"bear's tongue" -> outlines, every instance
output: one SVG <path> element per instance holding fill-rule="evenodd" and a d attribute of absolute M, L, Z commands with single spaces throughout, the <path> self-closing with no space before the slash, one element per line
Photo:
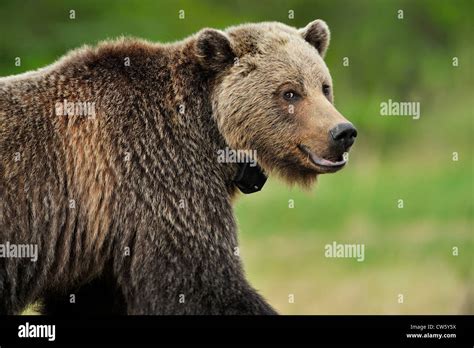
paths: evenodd
<path fill-rule="evenodd" d="M 346 164 L 346 160 L 344 159 L 343 159 L 339 161 L 333 161 L 322 158 L 318 156 L 307 147 L 307 146 L 303 145 L 299 145 L 299 148 L 310 157 L 311 161 L 315 164 L 320 166 L 329 167 L 337 167 L 342 166 Z"/>

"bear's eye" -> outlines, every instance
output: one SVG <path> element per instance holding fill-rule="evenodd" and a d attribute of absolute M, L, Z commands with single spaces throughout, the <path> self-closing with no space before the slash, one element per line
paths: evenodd
<path fill-rule="evenodd" d="M 292 90 L 288 90 L 290 91 L 286 91 L 283 95 L 284 99 L 288 101 L 294 101 L 300 98 L 300 95 L 296 92 Z"/>
<path fill-rule="evenodd" d="M 323 84 L 322 88 L 323 94 L 327 97 L 331 96 L 330 95 L 331 90 L 329 85 L 325 84 Z"/>

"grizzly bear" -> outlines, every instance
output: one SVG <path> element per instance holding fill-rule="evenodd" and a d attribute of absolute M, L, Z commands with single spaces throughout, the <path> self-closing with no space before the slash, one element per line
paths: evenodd
<path fill-rule="evenodd" d="M 324 21 L 316 20 L 299 30 L 280 23 L 245 24 L 224 30 L 205 29 L 182 41 L 170 44 L 157 44 L 135 39 L 121 39 L 75 50 L 51 65 L 38 70 L 0 79 L 1 212 L 0 231 L 0 314 L 16 314 L 35 301 L 42 300 L 45 314 L 276 314 L 275 310 L 246 281 L 239 256 L 236 225 L 231 204 L 238 190 L 248 193 L 260 190 L 268 175 L 277 175 L 287 182 L 309 187 L 319 174 L 336 172 L 346 164 L 346 153 L 355 140 L 357 130 L 334 108 L 331 77 L 323 59 L 329 43 L 330 32 Z M 245 162 L 217 160 L 217 152 L 224 149 L 256 153 L 256 167 Z M 32 250 L 37 250 L 36 258 L 30 256 Z"/>

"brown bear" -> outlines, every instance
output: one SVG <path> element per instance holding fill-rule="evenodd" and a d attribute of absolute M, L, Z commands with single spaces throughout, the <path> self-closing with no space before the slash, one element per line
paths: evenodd
<path fill-rule="evenodd" d="M 331 77 L 323 59 L 329 43 L 329 29 L 323 20 L 316 20 L 299 30 L 280 23 L 245 24 L 223 30 L 205 29 L 178 43 L 159 44 L 133 39 L 121 39 L 75 50 L 48 67 L 15 76 L 0 78 L 0 151 L 1 155 L 0 276 L 0 314 L 18 314 L 29 304 L 43 298 L 45 314 L 276 314 L 274 310 L 246 281 L 238 254 L 237 231 L 231 203 L 238 190 L 249 193 L 260 189 L 268 175 L 279 175 L 288 182 L 309 186 L 319 174 L 338 171 L 346 164 L 346 153 L 357 135 L 355 128 L 334 108 Z M 256 167 L 244 162 L 219 160 L 217 154 L 222 149 L 257 153 Z"/>

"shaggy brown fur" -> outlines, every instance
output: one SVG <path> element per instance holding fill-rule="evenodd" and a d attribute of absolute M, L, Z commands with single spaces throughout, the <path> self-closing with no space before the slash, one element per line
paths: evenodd
<path fill-rule="evenodd" d="M 0 118 L 1 190 L 0 243 L 37 244 L 39 252 L 37 263 L 23 258 L 0 258 L 0 314 L 18 313 L 33 301 L 44 298 L 46 313 L 79 313 L 84 312 L 143 314 L 272 314 L 276 313 L 245 280 L 240 260 L 235 251 L 238 244 L 231 200 L 236 190 L 233 180 L 238 169 L 236 163 L 218 163 L 216 151 L 225 148 L 257 150 L 259 164 L 267 172 L 277 172 L 290 181 L 308 184 L 321 172 L 296 146 L 303 141 L 322 157 L 329 154 L 328 129 L 343 119 L 320 90 L 322 83 L 330 83 L 330 75 L 321 57 L 327 48 L 330 33 L 323 21 L 316 21 L 300 31 L 278 23 L 253 24 L 230 28 L 225 33 L 208 28 L 181 42 L 165 45 L 130 39 L 102 43 L 95 48 L 85 47 L 70 53 L 51 66 L 29 73 L 0 79 Z M 57 116 L 54 106 L 65 99 L 69 102 L 95 102 L 95 117 Z M 280 95 L 284 84 L 299 88 L 305 99 L 295 104 L 295 115 L 289 115 Z M 76 294 L 76 304 L 69 304 L 69 294 Z"/>

